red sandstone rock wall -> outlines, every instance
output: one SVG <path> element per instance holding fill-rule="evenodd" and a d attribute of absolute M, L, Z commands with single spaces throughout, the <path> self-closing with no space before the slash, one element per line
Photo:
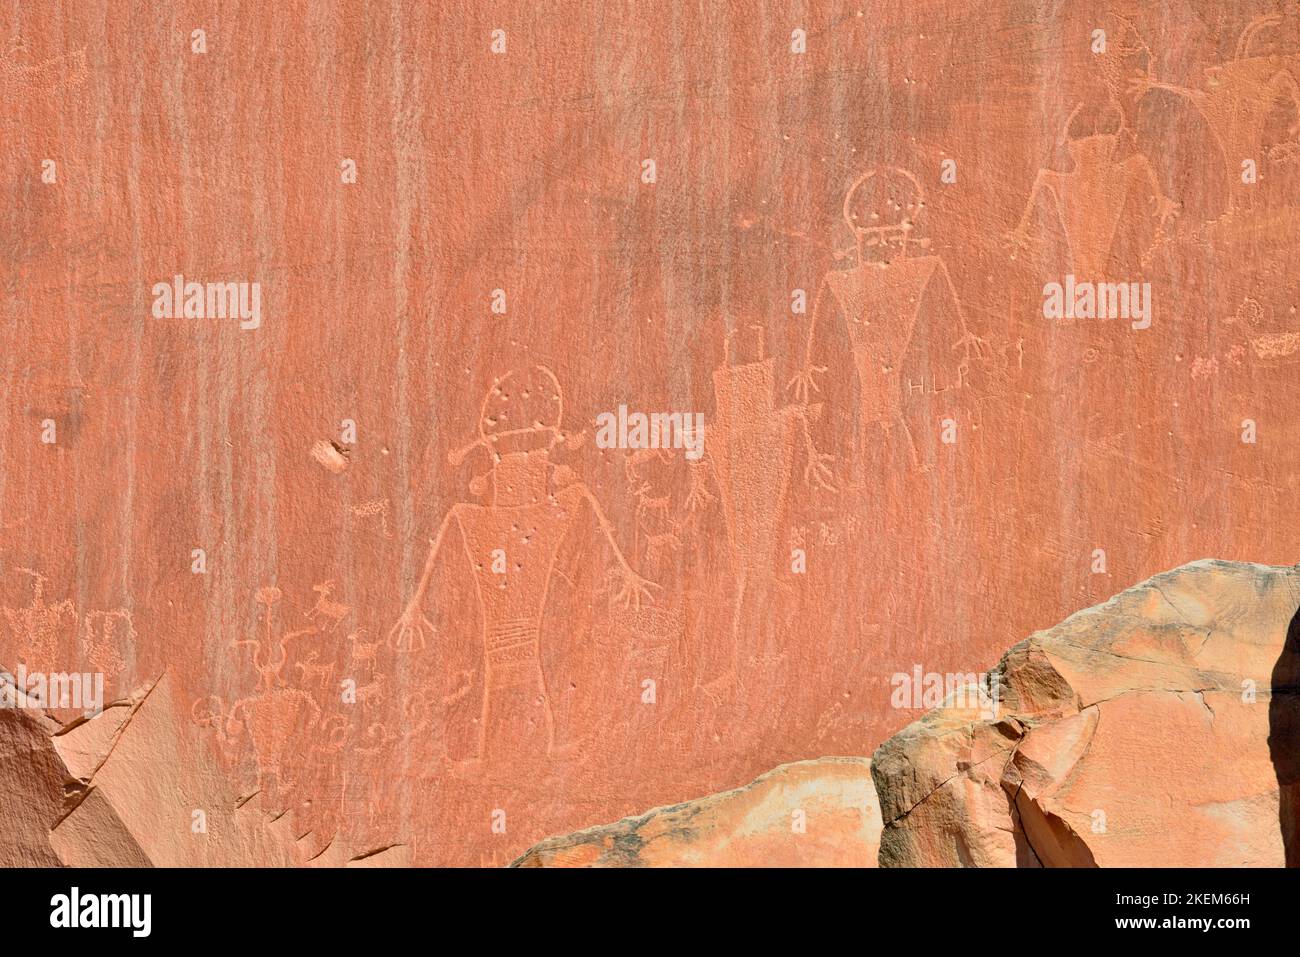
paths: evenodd
<path fill-rule="evenodd" d="M 1296 559 L 1297 246 L 1300 14 L 1294 2 L 745 4 L 131 3 L 92 1 L 13 6 L 0 14 L 0 280 L 0 664 L 103 674 L 108 700 L 151 686 L 173 722 L 199 730 L 233 797 L 353 848 L 403 847 L 414 863 L 506 863 L 542 837 L 746 783 L 776 764 L 824 754 L 865 754 L 929 705 L 894 678 L 984 672 L 1013 640 L 1162 570 L 1205 556 L 1287 565 Z M 599 415 L 628 410 L 703 414 L 704 453 L 600 447 Z M 1150 318 L 1046 318 L 1043 288 L 1066 281 L 1150 284 Z M 191 318 L 164 291 L 175 278 L 259 285 L 257 319 Z"/>

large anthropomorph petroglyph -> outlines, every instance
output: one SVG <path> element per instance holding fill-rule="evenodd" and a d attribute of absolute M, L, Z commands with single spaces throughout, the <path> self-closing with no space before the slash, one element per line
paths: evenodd
<path fill-rule="evenodd" d="M 609 521 L 591 491 L 571 470 L 550 460 L 556 444 L 576 445 L 582 438 L 562 433 L 563 396 L 551 370 L 538 366 L 510 371 L 494 381 L 482 404 L 478 438 L 449 457 L 457 465 L 476 449 L 491 455 L 491 469 L 471 482 L 471 490 L 488 498 L 485 505 L 458 503 L 451 508 L 438 529 L 413 597 L 388 637 L 398 652 L 423 654 L 436 633 L 424 609 L 436 561 L 447 535 L 458 532 L 475 585 L 482 619 L 482 659 L 483 689 L 478 731 L 481 762 L 515 767 L 514 758 L 526 759 L 549 753 L 556 745 L 551 686 L 542 664 L 541 625 L 560 547 L 585 507 L 589 507 L 617 562 L 618 600 L 633 607 L 649 599 L 652 585 L 632 570 L 615 540 Z"/>
<path fill-rule="evenodd" d="M 847 332 L 860 392 L 860 442 L 863 449 L 870 447 L 872 430 L 883 432 L 886 440 L 898 430 L 905 438 L 913 466 L 922 467 L 908 413 L 922 399 L 942 396 L 967 385 L 972 363 L 986 354 L 985 343 L 968 329 L 957 294 L 943 260 L 938 255 L 916 253 L 929 247 L 929 240 L 917 235 L 926 207 L 924 192 L 916 176 L 901 168 L 879 168 L 864 173 L 847 189 L 842 213 L 856 240 L 856 267 L 827 273 L 816 297 L 809 326 L 804 368 L 790 383 L 802 403 L 820 389 L 815 376 L 825 369 L 815 364 L 814 335 L 827 293 Z"/>
<path fill-rule="evenodd" d="M 1059 229 L 1070 254 L 1065 271 L 1093 282 L 1110 277 L 1108 266 L 1125 211 L 1134 203 L 1150 202 L 1151 236 L 1144 258 L 1166 237 L 1167 222 L 1178 213 L 1175 204 L 1163 194 L 1158 177 L 1146 156 L 1135 151 L 1123 156 L 1123 147 L 1131 137 L 1118 103 L 1108 102 L 1099 107 L 1078 104 L 1065 123 L 1063 138 L 1072 166 L 1067 170 L 1038 170 L 1021 217 L 1010 237 L 1012 247 L 1027 248 L 1046 239 L 1046 233 L 1033 231 L 1035 214 L 1045 217 L 1044 229 Z"/>
<path fill-rule="evenodd" d="M 1240 177 L 1241 164 L 1248 162 L 1255 164 L 1266 158 L 1284 162 L 1294 161 L 1300 150 L 1300 19 L 1300 7 L 1290 3 L 1285 13 L 1257 16 L 1241 32 L 1233 58 L 1206 68 L 1201 89 L 1163 82 L 1151 73 L 1139 73 L 1131 82 L 1129 92 L 1138 100 L 1155 89 L 1186 98 L 1203 114 L 1212 132 L 1217 145 L 1234 187 L 1228 198 L 1229 213 L 1249 201 L 1253 179 Z"/>
<path fill-rule="evenodd" d="M 690 508 L 699 508 L 712 496 L 699 473 L 711 474 L 721 505 L 735 587 L 729 647 L 718 673 L 703 685 L 711 695 L 736 679 L 746 665 L 779 658 L 780 650 L 765 649 L 754 639 L 763 633 L 778 562 L 778 543 L 787 514 L 792 475 L 800 448 L 805 455 L 804 478 L 808 489 L 833 490 L 829 456 L 816 450 L 809 426 L 823 412 L 820 404 L 793 403 L 778 407 L 775 400 L 775 360 L 765 355 L 764 327 L 752 326 L 744 332 L 757 335 L 755 356 L 733 363 L 729 354 L 734 335 L 728 335 L 723 364 L 713 371 L 715 410 L 703 467 L 692 470 Z"/>

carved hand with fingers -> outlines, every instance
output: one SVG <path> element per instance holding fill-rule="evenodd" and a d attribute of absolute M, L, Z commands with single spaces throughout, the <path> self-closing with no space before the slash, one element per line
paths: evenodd
<path fill-rule="evenodd" d="M 640 609 L 643 603 L 654 605 L 652 590 L 659 590 L 660 586 L 642 577 L 625 564 L 623 564 L 611 569 L 611 574 L 617 581 L 619 586 L 613 597 L 614 601 L 628 608 Z"/>
<path fill-rule="evenodd" d="M 816 381 L 815 376 L 827 372 L 827 366 L 817 366 L 809 364 L 794 376 L 787 385 L 787 390 L 793 390 L 795 401 L 803 405 L 808 405 L 812 393 L 820 393 L 821 390 Z"/>
<path fill-rule="evenodd" d="M 435 629 L 423 612 L 420 600 L 416 599 L 409 603 L 399 619 L 387 636 L 388 645 L 396 651 L 418 651 L 424 648 L 427 640 L 432 640 L 435 635 Z"/>

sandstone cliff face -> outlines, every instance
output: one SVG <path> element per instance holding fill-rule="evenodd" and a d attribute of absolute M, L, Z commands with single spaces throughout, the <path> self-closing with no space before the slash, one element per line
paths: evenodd
<path fill-rule="evenodd" d="M 90 718 L 62 724 L 14 691 L 17 707 L 0 709 L 0 866 L 375 866 L 407 863 L 404 847 L 391 847 L 364 854 L 347 851 L 340 843 L 295 826 L 294 814 L 267 814 L 251 796 L 236 796 L 204 739 L 189 722 L 177 716 L 170 680 L 166 676 Z"/>
<path fill-rule="evenodd" d="M 1296 735 L 1296 618 L 1300 597 L 1300 572 L 1291 569 L 1203 560 L 1155 577 L 1014 646 L 1000 662 L 1001 710 L 991 721 L 960 710 L 936 709 L 884 743 L 873 756 L 873 770 L 884 818 L 880 855 L 881 866 L 1280 866 L 1293 854 Z"/>
<path fill-rule="evenodd" d="M 646 814 L 539 843 L 514 864 L 521 867 L 624 866 L 875 866 L 881 822 L 870 774 L 870 762 L 862 758 L 825 758 L 782 765 L 743 787 L 676 806 L 652 810 Z"/>
<path fill-rule="evenodd" d="M 993 674 L 993 708 L 938 707 L 884 742 L 871 759 L 825 759 L 783 766 L 744 788 L 542 843 L 518 862 L 527 866 L 870 864 L 879 845 L 879 866 L 1295 866 L 1300 757 L 1300 569 L 1203 560 L 1155 577 L 1010 648 Z M 790 811 L 807 808 L 807 835 L 790 835 Z M 864 790 L 858 777 L 869 767 L 876 788 Z M 948 700 L 975 703 L 974 694 Z"/>
<path fill-rule="evenodd" d="M 992 665 L 1014 641 L 1201 554 L 1285 564 L 1300 558 L 1300 526 L 1288 521 L 1299 477 L 1300 130 L 1285 92 L 1300 73 L 1300 4 L 1278 0 L 875 0 L 860 3 L 342 0 L 284 3 L 79 0 L 7 3 L 0 36 L 0 663 L 48 672 L 97 671 L 115 698 L 168 673 L 180 718 L 203 724 L 235 794 L 305 814 L 298 826 L 365 849 L 405 843 L 420 865 L 506 864 L 546 837 L 737 786 L 794 758 L 868 753 L 907 722 L 879 690 L 893 672 Z M 1124 318 L 1048 317 L 1066 279 L 1151 288 L 1144 330 Z M 703 455 L 621 435 L 610 449 L 599 423 L 625 406 L 633 414 L 704 416 Z M 183 308 L 175 279 L 260 289 L 258 324 Z M 499 684 L 503 656 L 531 685 Z"/>

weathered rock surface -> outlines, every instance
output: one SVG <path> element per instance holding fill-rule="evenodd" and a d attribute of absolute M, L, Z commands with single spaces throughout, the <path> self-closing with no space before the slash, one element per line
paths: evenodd
<path fill-rule="evenodd" d="M 964 671 L 994 662 L 1016 639 L 1203 554 L 1279 564 L 1296 561 L 1300 427 L 1294 397 L 1300 361 L 1300 134 L 1287 92 L 1300 74 L 1300 7 L 1292 0 L 1073 0 L 1062 3 L 873 0 L 859 3 L 355 2 L 183 4 L 162 0 L 7 3 L 0 46 L 0 662 L 46 672 L 96 671 L 113 698 L 169 674 L 173 719 L 200 722 L 236 795 L 259 791 L 259 806 L 312 810 L 297 825 L 363 850 L 403 843 L 418 864 L 507 864 L 545 837 L 734 787 L 795 756 L 863 754 L 914 718 L 890 707 L 891 673 Z M 599 419 L 625 406 L 634 413 L 703 415 L 704 449 L 603 447 Z M 1147 329 L 1122 316 L 1049 318 L 1044 289 L 1067 282 L 1151 285 Z M 177 277 L 260 288 L 257 328 L 162 297 Z M 25 805 L 37 854 L 49 823 L 39 805 Z M 499 682 L 501 656 L 532 685 Z M 66 829 L 112 791 L 106 778 Z M 174 774 L 167 751 L 143 775 Z M 501 548 L 510 574 L 488 571 Z"/>
<path fill-rule="evenodd" d="M 882 823 L 867 759 L 837 756 L 782 765 L 743 787 L 671 807 L 654 809 L 643 815 L 541 842 L 514 863 L 519 867 L 718 866 L 875 866 Z"/>
<path fill-rule="evenodd" d="M 235 795 L 199 729 L 176 717 L 170 680 L 166 676 L 90 718 L 63 724 L 13 690 L 18 706 L 0 711 L 0 866 L 378 866 L 408 863 L 404 847 L 391 847 L 365 853 L 348 852 L 341 844 L 295 827 L 293 814 L 268 814 L 251 795 Z"/>
<path fill-rule="evenodd" d="M 999 664 L 1001 706 L 992 720 L 960 709 L 936 709 L 885 742 L 873 756 L 873 772 L 883 811 L 880 866 L 1279 866 L 1294 859 L 1297 734 L 1297 608 L 1300 604 L 1300 570 L 1216 561 L 1199 561 L 1153 578 L 1012 647 Z"/>
<path fill-rule="evenodd" d="M 1024 641 L 1008 651 L 979 695 L 957 695 L 886 741 L 871 758 L 830 758 L 784 765 L 743 788 L 542 842 L 518 860 L 519 866 L 863 865 L 878 861 L 880 866 L 1271 866 L 1297 864 L 1296 833 L 1300 761 L 1300 569 L 1201 560 L 1159 575 Z M 794 810 L 806 811 L 806 834 L 791 833 Z M 876 789 L 863 787 L 868 768 Z"/>

